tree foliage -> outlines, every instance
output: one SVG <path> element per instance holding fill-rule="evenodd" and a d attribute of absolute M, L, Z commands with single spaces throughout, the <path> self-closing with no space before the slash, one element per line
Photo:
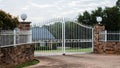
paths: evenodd
<path fill-rule="evenodd" d="M 116 2 L 116 6 L 111 7 L 107 7 L 104 9 L 103 9 L 100 7 L 99 7 L 95 10 L 91 11 L 91 13 L 90 13 L 87 11 L 84 12 L 82 16 L 81 13 L 78 18 L 78 22 L 80 22 L 80 23 L 93 26 L 93 25 L 97 24 L 96 18 L 97 16 L 101 16 L 103 20 L 102 22 L 101 22 L 104 26 L 105 24 L 106 30 L 120 30 L 120 0 L 119 0 Z"/>
<path fill-rule="evenodd" d="M 18 18 L 13 16 L 8 13 L 4 12 L 6 11 L 0 10 L 0 26 L 3 30 L 7 30 L 14 29 L 16 26 L 17 28 L 18 23 L 19 25 Z"/>
<path fill-rule="evenodd" d="M 119 0 L 116 2 L 116 6 L 120 9 L 120 0 Z"/>
<path fill-rule="evenodd" d="M 103 22 L 104 26 L 105 25 L 107 30 L 120 30 L 120 14 L 119 10 L 116 6 L 111 8 L 107 8 L 103 11 L 107 14 L 107 17 L 102 19 L 104 19 Z"/>
<path fill-rule="evenodd" d="M 62 23 L 60 22 L 56 22 L 53 24 L 41 26 L 48 29 L 48 32 L 49 30 L 56 39 L 61 39 L 62 37 Z"/>

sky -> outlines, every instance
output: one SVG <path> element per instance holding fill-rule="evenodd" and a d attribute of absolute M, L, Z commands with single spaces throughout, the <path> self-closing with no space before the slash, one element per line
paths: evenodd
<path fill-rule="evenodd" d="M 33 23 L 38 23 L 43 20 L 46 20 L 58 17 L 67 17 L 72 18 L 76 17 L 80 14 L 81 14 L 86 10 L 90 12 L 91 11 L 97 9 L 97 7 L 103 7 L 101 8 L 110 7 L 114 6 L 117 0 L 0 0 L 0 9 L 6 11 L 6 12 L 11 14 L 11 15 L 19 17 L 20 22 L 21 21 L 21 17 L 20 19 L 21 14 L 25 13 L 26 15 L 27 13 L 27 20 L 25 21 L 31 21 Z"/>

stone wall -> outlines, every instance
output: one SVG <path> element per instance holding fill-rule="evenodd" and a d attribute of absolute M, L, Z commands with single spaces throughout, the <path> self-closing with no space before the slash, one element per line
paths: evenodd
<path fill-rule="evenodd" d="M 31 44 L 20 44 L 22 45 L 18 45 L 15 47 L 13 46 L 0 48 L 0 68 L 14 68 L 15 65 L 20 64 L 25 62 L 30 61 L 34 59 L 34 46 Z"/>
<path fill-rule="evenodd" d="M 19 26 L 17 27 L 21 30 L 30 30 L 30 23 L 32 22 L 20 22 Z"/>
<path fill-rule="evenodd" d="M 105 26 L 101 25 L 98 25 L 98 24 L 94 26 L 94 53 L 97 54 L 120 54 L 120 42 L 107 42 L 109 41 L 105 42 L 99 41 L 99 32 L 104 31 L 105 30 Z"/>

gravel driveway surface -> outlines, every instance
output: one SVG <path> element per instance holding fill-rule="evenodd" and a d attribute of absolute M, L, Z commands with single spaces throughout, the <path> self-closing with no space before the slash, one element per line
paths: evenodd
<path fill-rule="evenodd" d="M 39 61 L 40 59 L 40 63 L 39 63 L 36 65 L 35 65 L 28 67 L 25 68 L 120 68 L 120 55 L 100 55 L 96 54 L 98 55 L 94 54 L 82 54 L 78 55 L 69 55 L 61 56 L 63 55 L 55 56 L 41 57 L 36 57 Z"/>

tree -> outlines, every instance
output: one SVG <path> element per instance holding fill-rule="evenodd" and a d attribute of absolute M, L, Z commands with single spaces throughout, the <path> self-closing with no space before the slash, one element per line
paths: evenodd
<path fill-rule="evenodd" d="M 104 26 L 105 25 L 107 30 L 120 30 L 120 14 L 119 9 L 115 6 L 111 8 L 108 8 L 108 7 L 104 10 L 104 14 L 105 12 L 107 16 L 103 21 Z"/>
<path fill-rule="evenodd" d="M 81 15 L 79 16 L 78 21 L 83 23 L 86 24 L 90 25 L 90 21 L 91 17 L 89 12 L 87 11 L 86 10 L 83 14 L 83 16 Z"/>
<path fill-rule="evenodd" d="M 0 10 L 0 27 L 4 30 L 8 30 L 13 29 L 18 26 L 19 22 L 18 23 L 18 18 L 13 16 L 8 13 L 4 12 L 6 11 Z"/>
<path fill-rule="evenodd" d="M 116 5 L 119 9 L 120 11 L 120 0 L 118 0 L 116 3 Z"/>
<path fill-rule="evenodd" d="M 61 39 L 62 37 L 62 23 L 60 22 L 55 22 L 54 24 L 46 25 L 41 26 L 48 29 L 48 32 L 49 30 L 51 34 L 57 39 Z"/>
<path fill-rule="evenodd" d="M 100 6 L 97 10 L 93 10 L 91 13 L 91 14 L 86 11 L 82 14 L 84 15 L 79 15 L 78 22 L 82 22 L 82 24 L 90 25 L 94 26 L 92 25 L 97 24 L 96 18 L 97 16 L 101 16 L 103 20 L 102 22 L 101 22 L 104 26 L 105 24 L 106 30 L 120 30 L 120 10 L 119 12 L 120 9 L 116 6 L 112 6 L 114 7 L 107 7 L 103 10 Z M 87 23 L 83 21 L 85 20 L 89 21 Z M 119 1 L 120 1 L 120 0 L 117 0 Z"/>
<path fill-rule="evenodd" d="M 91 16 L 91 21 L 90 19 L 91 25 L 97 24 L 96 18 L 97 16 L 101 16 L 103 18 L 105 14 L 103 11 L 105 11 L 100 7 L 96 8 L 98 9 L 92 11 Z"/>
<path fill-rule="evenodd" d="M 103 17 L 104 16 L 103 9 L 100 7 L 97 8 L 97 9 L 91 12 L 91 14 L 87 12 L 89 11 L 86 11 L 82 14 L 84 15 L 79 15 L 78 22 L 79 22 L 86 25 L 91 25 L 92 26 L 97 23 L 96 20 L 96 16 L 100 16 Z"/>

